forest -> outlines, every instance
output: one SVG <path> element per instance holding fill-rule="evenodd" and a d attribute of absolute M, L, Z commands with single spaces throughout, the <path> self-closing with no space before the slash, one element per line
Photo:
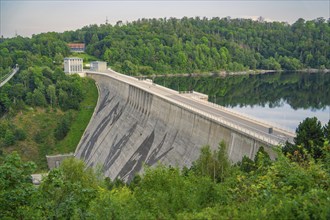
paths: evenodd
<path fill-rule="evenodd" d="M 136 75 L 186 73 L 196 73 L 251 70 L 259 69 L 274 70 L 326 69 L 330 69 L 330 30 L 329 21 L 322 18 L 307 21 L 299 19 L 291 25 L 284 22 L 275 22 L 255 21 L 248 19 L 214 18 L 210 19 L 197 17 L 191 18 L 185 17 L 181 19 L 173 18 L 149 19 L 141 19 L 131 22 L 124 23 L 119 21 L 114 25 L 108 24 L 90 25 L 74 31 L 68 31 L 61 33 L 49 33 L 33 35 L 32 38 L 23 38 L 19 36 L 11 39 L 2 38 L 0 45 L 0 76 L 5 74 L 16 62 L 20 65 L 30 66 L 31 57 L 38 55 L 44 56 L 43 60 L 33 61 L 50 64 L 62 62 L 63 56 L 68 56 L 69 50 L 65 43 L 74 42 L 86 43 L 86 53 L 94 56 L 98 59 L 107 61 L 112 68 L 126 74 Z"/>
<path fill-rule="evenodd" d="M 189 18 L 185 17 L 181 19 L 172 18 L 156 19 L 141 19 L 128 23 L 117 22 L 115 26 L 107 25 L 90 25 L 79 30 L 63 33 L 63 40 L 85 42 L 87 46 L 87 53 L 94 55 L 100 59 L 107 61 L 113 68 L 121 72 L 134 75 L 141 74 L 208 72 L 231 71 L 238 71 L 250 69 L 293 70 L 308 68 L 324 69 L 330 67 L 330 59 L 329 49 L 330 31 L 329 22 L 322 18 L 309 21 L 300 18 L 292 25 L 282 22 L 270 22 L 254 21 L 250 19 L 212 18 Z"/>
<path fill-rule="evenodd" d="M 297 127 L 297 136 L 292 144 L 287 142 L 283 149 L 274 147 L 278 153 L 277 160 L 270 160 L 269 156 L 261 146 L 253 161 L 245 156 L 239 164 L 233 164 L 228 160 L 225 142 L 220 142 L 218 150 L 212 151 L 209 146 L 204 146 L 201 150 L 200 156 L 190 168 L 167 167 L 159 164 L 155 167 L 145 167 L 145 173 L 136 175 L 130 183 L 124 183 L 118 179 L 112 180 L 101 175 L 102 168 L 94 170 L 85 166 L 84 162 L 74 158 L 66 159 L 60 167 L 52 170 L 44 178 L 40 186 L 33 186 L 30 175 L 37 168 L 33 162 L 22 162 L 17 153 L 9 154 L 0 165 L 0 219 L 7 219 L 267 219 L 329 219 L 330 215 L 329 203 L 330 191 L 330 121 L 323 128 L 317 118 L 307 118 Z"/>

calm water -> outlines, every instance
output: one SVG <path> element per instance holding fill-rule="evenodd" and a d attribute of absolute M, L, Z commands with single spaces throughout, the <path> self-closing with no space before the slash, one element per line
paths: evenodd
<path fill-rule="evenodd" d="M 290 130 L 294 132 L 300 122 L 307 117 L 317 117 L 323 125 L 330 120 L 330 73 L 273 73 L 269 74 L 244 76 L 212 77 L 158 77 L 153 79 L 155 83 L 177 90 L 184 91 L 192 90 L 204 93 L 209 95 L 209 101 L 219 104 L 251 117 L 260 119 Z"/>

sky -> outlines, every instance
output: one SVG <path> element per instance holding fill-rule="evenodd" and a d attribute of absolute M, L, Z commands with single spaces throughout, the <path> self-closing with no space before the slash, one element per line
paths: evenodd
<path fill-rule="evenodd" d="M 312 20 L 319 17 L 323 17 L 327 20 L 330 16 L 330 0 L 295 0 L 291 1 L 281 0 L 206 0 L 196 0 L 192 1 L 186 0 L 181 1 L 169 0 L 149 0 L 145 1 L 133 0 L 129 1 L 125 0 L 120 1 L 108 0 L 97 1 L 87 0 L 82 1 L 78 0 L 71 1 L 51 0 L 39 0 L 35 1 L 27 0 L 0 0 L 0 36 L 9 37 L 13 37 L 17 34 L 26 37 L 30 37 L 34 34 L 53 31 L 58 32 L 63 32 L 69 30 L 75 30 L 91 24 L 104 24 L 107 18 L 109 24 L 114 24 L 120 20 L 124 22 L 136 20 L 140 18 L 165 18 L 174 17 L 178 18 L 187 17 L 208 17 L 206 18 L 219 17 L 221 18 L 229 16 L 233 18 L 256 18 L 260 16 L 264 17 L 267 21 L 280 21 L 287 22 L 291 24 L 300 18 L 307 20 Z"/>

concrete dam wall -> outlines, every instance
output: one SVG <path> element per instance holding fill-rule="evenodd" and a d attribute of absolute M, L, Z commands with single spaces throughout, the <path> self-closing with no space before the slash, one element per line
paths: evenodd
<path fill-rule="evenodd" d="M 127 182 L 133 179 L 135 173 L 143 171 L 143 164 L 150 166 L 156 165 L 159 160 L 162 164 L 181 167 L 185 166 L 190 167 L 199 156 L 201 147 L 207 144 L 213 149 L 217 149 L 220 141 L 225 140 L 229 157 L 232 162 L 240 161 L 244 155 L 253 158 L 259 147 L 268 145 L 238 132 L 198 113 L 169 101 L 158 95 L 133 85 L 120 81 L 114 77 L 98 74 L 87 74 L 96 81 L 99 91 L 99 99 L 93 116 L 75 152 L 75 156 L 84 160 L 88 166 L 102 166 L 105 175 L 112 179 L 120 178 Z M 272 153 L 271 147 L 266 147 L 266 151 Z"/>

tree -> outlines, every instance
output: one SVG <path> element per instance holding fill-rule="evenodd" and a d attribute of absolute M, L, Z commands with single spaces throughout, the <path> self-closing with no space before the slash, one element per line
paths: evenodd
<path fill-rule="evenodd" d="M 70 129 L 71 119 L 72 121 L 72 115 L 69 113 L 68 113 L 64 115 L 58 123 L 56 128 L 54 132 L 54 135 L 57 140 L 61 140 L 66 136 Z"/>
<path fill-rule="evenodd" d="M 230 162 L 228 158 L 226 147 L 224 141 L 221 141 L 218 146 L 218 150 L 211 152 L 209 144 L 201 148 L 201 152 L 200 156 L 197 161 L 194 162 L 192 168 L 198 175 L 211 177 L 210 178 L 215 182 L 222 182 L 224 181 L 226 176 L 227 176 L 230 169 Z"/>
<path fill-rule="evenodd" d="M 56 102 L 56 89 L 55 85 L 49 85 L 47 88 L 46 93 L 47 93 L 47 97 L 49 100 L 49 104 L 50 102 L 51 107 L 54 107 L 54 105 Z"/>
<path fill-rule="evenodd" d="M 97 34 L 95 33 L 94 33 L 91 39 L 90 44 L 94 44 L 99 42 L 99 39 Z"/>
<path fill-rule="evenodd" d="M 40 194 L 40 200 L 37 204 L 40 208 L 44 218 L 65 219 L 85 219 L 89 216 L 88 209 L 90 202 L 97 196 L 97 189 L 100 184 L 100 180 L 97 174 L 93 170 L 86 167 L 83 161 L 71 157 L 63 161 L 59 168 L 53 169 L 43 181 L 39 188 Z"/>
<path fill-rule="evenodd" d="M 310 153 L 311 153 L 314 158 L 319 158 L 321 155 L 321 148 L 323 145 L 324 140 L 322 128 L 320 120 L 319 122 L 316 117 L 312 117 L 314 118 L 306 118 L 303 122 L 299 124 L 298 128 L 296 130 L 296 136 L 294 140 L 296 145 L 301 145 Z"/>
<path fill-rule="evenodd" d="M 36 193 L 36 189 L 32 183 L 31 175 L 35 170 L 36 167 L 34 163 L 30 162 L 22 162 L 16 151 L 14 153 L 7 155 L 4 160 L 0 165 L 0 219 L 34 219 L 38 218 L 37 213 L 32 211 L 32 207 L 35 201 L 34 197 Z"/>
<path fill-rule="evenodd" d="M 65 110 L 69 109 L 69 98 L 67 92 L 61 89 L 59 91 L 58 102 L 59 106 L 63 109 Z"/>
<path fill-rule="evenodd" d="M 323 153 L 322 154 L 322 149 L 324 142 L 324 135 L 320 121 L 318 121 L 316 117 L 312 117 L 314 118 L 307 118 L 302 122 L 301 122 L 296 130 L 296 136 L 294 139 L 294 144 L 286 143 L 285 147 L 283 148 L 283 152 L 286 154 L 295 155 L 298 153 L 302 154 L 300 155 L 305 155 L 305 151 L 311 155 L 314 159 L 317 159 L 321 157 Z"/>
<path fill-rule="evenodd" d="M 42 106 L 42 107 L 46 106 L 47 103 L 46 100 L 44 93 L 39 89 L 35 89 L 33 93 L 33 104 L 37 106 Z"/>
<path fill-rule="evenodd" d="M 8 129 L 5 134 L 3 142 L 4 144 L 4 146 L 10 146 L 14 144 L 15 144 L 16 138 L 15 140 L 15 135 L 13 133 L 10 129 Z"/>

